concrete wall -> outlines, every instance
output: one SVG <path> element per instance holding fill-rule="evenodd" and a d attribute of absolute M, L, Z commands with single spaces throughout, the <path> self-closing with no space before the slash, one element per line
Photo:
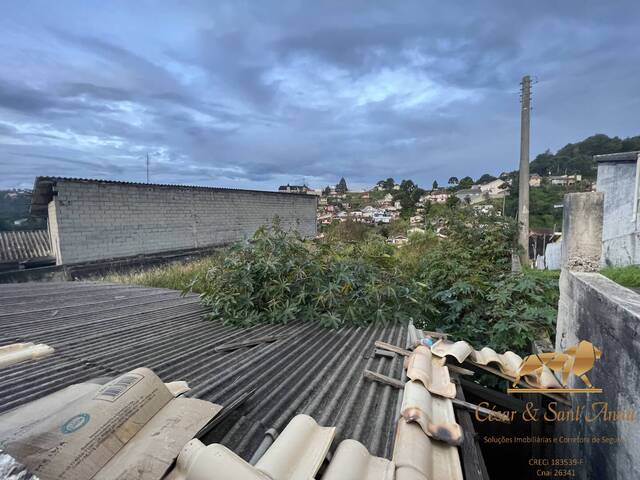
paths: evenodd
<path fill-rule="evenodd" d="M 555 350 L 561 351 L 581 340 L 589 340 L 603 352 L 601 358 L 587 375 L 595 387 L 603 388 L 603 394 L 572 394 L 573 411 L 580 405 L 590 411 L 594 402 L 608 402 L 609 410 L 631 410 L 640 414 L 640 295 L 613 282 L 598 273 L 582 273 L 563 270 L 560 281 L 560 297 Z M 616 421 L 572 422 L 557 422 L 555 435 L 576 436 L 621 437 L 623 442 L 615 445 L 593 444 L 563 444 L 557 446 L 556 458 L 584 458 L 586 462 L 584 476 L 581 467 L 577 467 L 578 478 L 593 479 L 640 479 L 640 431 L 637 422 Z M 572 387 L 584 388 L 582 381 L 572 377 Z"/>
<path fill-rule="evenodd" d="M 597 271 L 600 267 L 602 248 L 603 193 L 597 192 L 586 192 L 565 194 L 563 206 L 563 230 L 561 248 L 561 267 L 583 271 Z"/>
<path fill-rule="evenodd" d="M 545 250 L 544 261 L 546 269 L 556 270 L 561 268 L 561 262 L 562 240 L 556 242 L 547 244 Z"/>
<path fill-rule="evenodd" d="M 271 225 L 275 217 L 279 218 L 284 229 L 295 229 L 305 236 L 314 236 L 316 232 L 316 196 L 233 190 L 69 181 L 61 180 L 56 183 L 56 195 L 51 203 L 49 213 L 52 242 L 58 245 L 57 264 L 66 264 L 220 245 L 249 238 L 261 225 Z"/>
<path fill-rule="evenodd" d="M 636 185 L 636 162 L 607 162 L 598 164 L 597 189 L 604 194 L 603 237 L 603 263 L 607 265 L 614 265 L 619 266 L 640 263 L 640 237 L 637 214 L 634 215 L 633 208 L 634 196 Z"/>

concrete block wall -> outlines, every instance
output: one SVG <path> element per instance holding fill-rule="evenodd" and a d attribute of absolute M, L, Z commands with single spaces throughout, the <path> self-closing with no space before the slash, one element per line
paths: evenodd
<path fill-rule="evenodd" d="M 198 188 L 59 180 L 55 188 L 56 195 L 49 205 L 49 222 L 52 240 L 56 240 L 58 265 L 219 245 L 250 238 L 261 225 L 271 225 L 277 216 L 283 229 L 295 229 L 307 238 L 316 234 L 316 196 L 224 189 Z"/>
<path fill-rule="evenodd" d="M 600 267 L 602 251 L 602 231 L 604 194 L 600 192 L 567 193 L 564 198 L 563 209 L 563 238 L 561 244 L 561 267 L 583 271 L 597 271 Z"/>

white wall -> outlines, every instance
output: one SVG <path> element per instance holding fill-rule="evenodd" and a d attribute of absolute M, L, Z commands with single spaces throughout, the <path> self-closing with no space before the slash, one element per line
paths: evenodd
<path fill-rule="evenodd" d="M 603 264 L 621 266 L 640 263 L 640 234 L 638 226 L 638 217 L 633 212 L 634 192 L 636 185 L 636 162 L 607 162 L 598 164 L 597 189 L 605 194 L 604 199 L 603 230 Z"/>

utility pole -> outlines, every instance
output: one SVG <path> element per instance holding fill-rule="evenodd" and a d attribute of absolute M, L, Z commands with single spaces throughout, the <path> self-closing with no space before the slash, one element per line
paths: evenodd
<path fill-rule="evenodd" d="M 147 152 L 146 157 L 146 183 L 149 183 L 149 155 Z"/>
<path fill-rule="evenodd" d="M 521 140 L 520 151 L 519 184 L 518 219 L 519 225 L 519 245 L 523 250 L 520 257 L 522 266 L 529 266 L 529 156 L 530 115 L 531 97 L 531 77 L 527 75 L 522 78 L 521 87 Z"/>

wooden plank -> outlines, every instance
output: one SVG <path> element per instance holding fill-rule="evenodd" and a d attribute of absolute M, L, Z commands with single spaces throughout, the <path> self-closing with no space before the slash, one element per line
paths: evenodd
<path fill-rule="evenodd" d="M 379 349 L 375 349 L 375 350 L 374 354 L 377 356 L 382 356 L 388 358 L 395 358 L 396 354 L 395 352 Z"/>
<path fill-rule="evenodd" d="M 446 366 L 449 370 L 451 372 L 467 376 L 472 376 L 476 373 L 472 371 L 455 365 L 449 364 L 447 362 Z"/>
<path fill-rule="evenodd" d="M 381 383 L 392 386 L 392 387 L 400 389 L 404 389 L 405 384 L 401 381 L 397 379 L 375 372 L 366 369 L 363 373 L 364 378 Z"/>
<path fill-rule="evenodd" d="M 469 411 L 461 409 L 456 409 L 456 418 L 463 431 L 464 439 L 459 448 L 463 467 L 465 480 L 489 480 L 489 476 L 481 451 L 479 443 Z M 465 397 L 462 388 L 457 388 L 456 398 L 461 401 L 465 401 Z M 457 375 L 453 374 L 453 378 L 458 379 Z"/>
<path fill-rule="evenodd" d="M 455 399 L 450 399 L 454 406 L 492 417 L 499 421 L 510 422 L 509 417 L 501 413 L 464 401 L 453 398 Z M 400 380 L 375 372 L 366 369 L 363 373 L 364 378 L 382 383 L 400 389 L 404 389 L 405 384 Z M 460 390 L 459 388 L 455 390 Z"/>
<path fill-rule="evenodd" d="M 241 348 L 253 346 L 264 343 L 270 343 L 282 339 L 286 338 L 290 335 L 272 335 L 270 336 L 264 336 L 246 340 L 220 345 L 214 348 L 216 352 L 225 352 L 235 350 Z"/>
<path fill-rule="evenodd" d="M 380 342 L 379 340 L 374 343 L 377 348 L 390 351 L 405 356 L 410 356 L 412 352 L 410 351 L 394 345 L 381 341 Z"/>
<path fill-rule="evenodd" d="M 454 406 L 465 409 L 472 412 L 486 415 L 494 418 L 499 421 L 510 423 L 510 418 L 506 415 L 468 402 L 455 398 L 451 400 Z"/>

